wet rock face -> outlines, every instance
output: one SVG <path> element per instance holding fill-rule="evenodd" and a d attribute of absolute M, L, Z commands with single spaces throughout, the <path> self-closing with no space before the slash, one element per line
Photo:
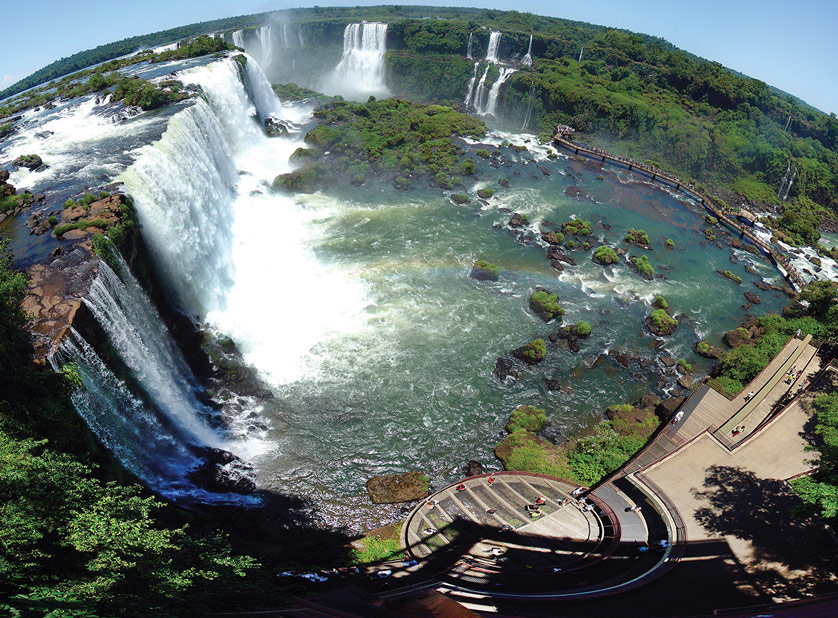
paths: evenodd
<path fill-rule="evenodd" d="M 481 463 L 475 460 L 470 460 L 463 468 L 463 473 L 465 477 L 469 477 L 476 476 L 483 474 L 483 467 Z"/>
<path fill-rule="evenodd" d="M 508 379 L 516 380 L 521 378 L 521 373 L 514 362 L 511 359 L 503 357 L 498 357 L 493 373 L 501 381 L 505 381 Z"/>
<path fill-rule="evenodd" d="M 197 485 L 210 491 L 221 493 L 251 494 L 257 488 L 253 479 L 253 466 L 228 451 L 216 448 L 204 447 L 197 450 L 197 454 L 203 459 L 203 463 L 189 474 L 187 478 Z"/>
<path fill-rule="evenodd" d="M 34 336 L 35 359 L 45 359 L 72 325 L 81 331 L 75 320 L 82 306 L 82 298 L 88 293 L 90 286 L 98 271 L 99 261 L 90 248 L 82 245 L 77 245 L 70 249 L 62 251 L 54 260 L 47 264 L 35 264 L 26 271 L 29 281 L 27 293 L 22 302 L 22 309 L 33 316 L 28 328 Z"/>
<path fill-rule="evenodd" d="M 383 504 L 407 502 L 418 500 L 424 498 L 428 495 L 429 477 L 420 471 L 412 471 L 402 474 L 392 474 L 376 476 L 367 481 L 366 487 L 371 500 L 374 504 Z"/>

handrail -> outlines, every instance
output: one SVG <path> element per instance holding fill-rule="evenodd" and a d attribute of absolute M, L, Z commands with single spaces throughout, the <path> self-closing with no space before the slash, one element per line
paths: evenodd
<path fill-rule="evenodd" d="M 716 205 L 713 199 L 690 187 L 680 180 L 656 168 L 652 168 L 618 156 L 611 155 L 587 145 L 581 145 L 565 139 L 558 133 L 553 137 L 553 141 L 578 154 L 582 153 L 594 158 L 599 158 L 602 162 L 609 161 L 616 164 L 627 166 L 629 171 L 644 172 L 651 175 L 651 180 L 659 182 L 667 181 L 673 185 L 676 191 L 681 191 L 700 201 L 701 204 L 715 216 L 740 233 L 740 238 L 746 236 L 751 243 L 769 256 L 770 260 L 775 266 L 782 265 L 786 272 L 780 271 L 786 281 L 794 288 L 801 288 L 803 284 L 799 274 L 791 266 L 789 257 L 763 241 L 747 230 L 744 225 L 739 225 L 732 220 Z"/>

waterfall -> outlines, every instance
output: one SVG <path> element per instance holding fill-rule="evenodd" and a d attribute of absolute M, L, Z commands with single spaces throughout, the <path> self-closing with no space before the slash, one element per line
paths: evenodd
<path fill-rule="evenodd" d="M 486 60 L 492 63 L 498 64 L 498 51 L 500 39 L 502 33 L 498 31 L 491 31 L 486 56 Z"/>
<path fill-rule="evenodd" d="M 244 41 L 244 34 L 242 30 L 237 30 L 232 33 L 232 39 L 234 45 L 243 49 L 245 48 Z"/>
<path fill-rule="evenodd" d="M 290 47 L 288 40 L 287 31 L 287 24 L 283 23 L 281 29 L 282 47 L 286 49 Z"/>
<path fill-rule="evenodd" d="M 152 488 L 169 498 L 222 502 L 259 501 L 255 498 L 212 493 L 195 487 L 186 476 L 201 463 L 192 446 L 229 448 L 224 436 L 210 425 L 215 413 L 198 400 L 199 386 L 157 312 L 119 254 L 114 250 L 110 255 L 116 262 L 118 274 L 101 260 L 97 276 L 83 301 L 107 335 L 112 351 L 129 371 L 138 394 L 134 394 L 124 381 L 119 379 L 85 339 L 72 327 L 50 362 L 56 370 L 67 361 L 77 364 L 84 387 L 73 393 L 75 407 L 97 437 L 127 469 Z"/>
<path fill-rule="evenodd" d="M 346 25 L 344 33 L 343 56 L 335 69 L 331 78 L 324 86 L 325 91 L 336 92 L 350 99 L 363 99 L 370 95 L 387 97 L 389 93 L 384 82 L 384 58 L 386 50 L 387 23 L 363 22 Z"/>
<path fill-rule="evenodd" d="M 299 47 L 302 49 L 305 48 L 305 41 L 303 35 L 301 26 L 298 25 L 297 30 L 297 35 L 299 43 Z"/>
<path fill-rule="evenodd" d="M 233 270 L 231 264 L 232 208 L 239 173 L 233 157 L 250 143 L 261 138 L 262 132 L 252 118 L 257 112 L 240 83 L 235 60 L 227 60 L 179 74 L 182 81 L 202 86 L 206 98 L 197 98 L 196 103 L 173 117 L 160 141 L 140 149 L 138 160 L 119 177 L 134 199 L 144 234 L 165 285 L 179 306 L 192 315 L 201 315 L 223 308 L 225 291 L 233 284 Z M 248 62 L 249 71 L 262 71 L 252 62 Z"/>
<path fill-rule="evenodd" d="M 84 387 L 74 392 L 72 398 L 76 409 L 96 436 L 128 471 L 164 495 L 171 497 L 184 485 L 183 477 L 185 470 L 196 466 L 198 461 L 183 439 L 149 407 L 131 393 L 124 382 L 117 377 L 78 332 L 71 328 L 69 334 L 65 336 L 57 352 L 50 360 L 56 370 L 64 363 L 72 362 L 78 366 Z"/>
<path fill-rule="evenodd" d="M 529 39 L 529 43 L 528 50 L 522 60 L 522 64 L 525 66 L 531 66 L 533 62 L 531 54 L 532 43 L 533 39 L 533 35 L 531 34 Z"/>
<path fill-rule="evenodd" d="M 262 26 L 258 28 L 257 32 L 261 50 L 260 57 L 260 64 L 264 72 L 269 72 L 273 61 L 273 53 L 274 55 L 273 45 L 272 26 Z"/>
<path fill-rule="evenodd" d="M 492 64 L 487 64 L 483 74 L 480 79 L 471 102 L 472 106 L 480 113 L 481 105 L 485 95 L 485 84 L 490 66 Z"/>
<path fill-rule="evenodd" d="M 515 69 L 508 67 L 500 67 L 498 78 L 492 86 L 488 95 L 485 107 L 478 112 L 483 115 L 493 115 L 496 113 L 497 101 L 500 89 L 500 88 L 515 71 Z"/>
<path fill-rule="evenodd" d="M 130 370 L 145 393 L 161 410 L 168 420 L 192 443 L 213 446 L 221 446 L 221 437 L 205 422 L 213 413 L 196 398 L 199 387 L 184 359 L 153 306 L 117 252 L 111 252 L 119 267 L 119 277 L 105 262 L 100 262 L 98 274 L 87 295 L 83 300 L 105 332 L 122 361 Z"/>
<path fill-rule="evenodd" d="M 473 55 L 472 40 L 473 34 L 469 33 L 468 43 L 467 48 L 467 56 L 466 54 L 467 59 L 473 59 Z"/>
<path fill-rule="evenodd" d="M 471 104 L 472 97 L 474 90 L 475 81 L 476 81 L 479 62 L 475 62 L 472 75 L 468 83 L 466 93 L 464 100 L 464 106 L 468 109 Z"/>
<path fill-rule="evenodd" d="M 529 90 L 528 104 L 523 122 L 521 128 L 522 130 L 526 130 L 532 121 L 532 117 L 534 105 L 535 93 L 535 85 L 533 81 L 531 84 L 530 92 Z"/>

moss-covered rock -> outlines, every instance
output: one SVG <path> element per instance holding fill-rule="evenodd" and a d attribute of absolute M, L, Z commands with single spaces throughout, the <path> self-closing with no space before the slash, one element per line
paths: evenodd
<path fill-rule="evenodd" d="M 649 262 L 647 256 L 644 255 L 639 257 L 635 256 L 630 256 L 628 263 L 629 265 L 634 271 L 645 279 L 650 280 L 654 278 L 655 273 L 654 269 Z"/>
<path fill-rule="evenodd" d="M 546 422 L 547 418 L 544 410 L 533 406 L 519 406 L 511 412 L 510 419 L 506 427 L 507 433 L 513 433 L 520 430 L 531 432 L 537 432 Z"/>
<path fill-rule="evenodd" d="M 661 295 L 657 295 L 652 303 L 652 305 L 654 308 L 666 310 L 668 309 L 668 304 L 664 296 Z"/>
<path fill-rule="evenodd" d="M 559 305 L 557 295 L 544 288 L 539 287 L 532 294 L 529 301 L 529 307 L 533 312 L 546 322 L 550 321 L 565 314 L 564 309 Z"/>
<path fill-rule="evenodd" d="M 536 364 L 542 361 L 546 354 L 546 344 L 543 339 L 538 338 L 525 345 L 518 348 L 512 351 L 512 355 L 528 364 Z"/>
<path fill-rule="evenodd" d="M 724 277 L 729 280 L 741 286 L 742 281 L 741 277 L 740 277 L 728 270 L 717 270 L 716 272 Z"/>
<path fill-rule="evenodd" d="M 494 194 L 494 190 L 490 188 L 482 188 L 477 191 L 478 197 L 482 199 L 487 199 L 491 198 Z"/>
<path fill-rule="evenodd" d="M 648 234 L 643 230 L 638 230 L 631 228 L 624 237 L 624 241 L 628 244 L 644 248 L 650 248 L 650 240 Z"/>
<path fill-rule="evenodd" d="M 466 204 L 470 202 L 470 198 L 466 195 L 461 193 L 451 193 L 450 198 L 455 204 L 459 205 Z"/>
<path fill-rule="evenodd" d="M 602 265 L 610 265 L 619 262 L 619 257 L 615 251 L 610 247 L 604 245 L 599 247 L 593 252 L 592 262 Z"/>
<path fill-rule="evenodd" d="M 716 346 L 712 346 L 708 341 L 698 341 L 695 346 L 695 351 L 700 355 L 713 360 L 718 360 L 726 352 L 721 348 Z"/>
<path fill-rule="evenodd" d="M 562 224 L 562 231 L 565 236 L 571 236 L 586 237 L 592 234 L 591 221 L 585 221 L 579 218 L 575 218 L 563 223 Z"/>
<path fill-rule="evenodd" d="M 374 504 L 383 504 L 408 502 L 424 498 L 428 495 L 430 478 L 421 471 L 412 471 L 402 474 L 392 474 L 375 476 L 367 481 L 366 487 L 371 500 Z"/>
<path fill-rule="evenodd" d="M 668 336 L 674 333 L 679 323 L 673 318 L 663 309 L 656 309 L 645 319 L 644 324 L 648 330 L 657 336 Z"/>
<path fill-rule="evenodd" d="M 575 326 L 576 331 L 576 335 L 581 338 L 586 338 L 591 335 L 592 329 L 590 323 L 586 321 L 579 321 Z"/>
<path fill-rule="evenodd" d="M 476 260 L 473 265 L 472 269 L 469 276 L 474 279 L 478 280 L 497 281 L 499 278 L 500 268 L 496 265 L 484 260 Z"/>

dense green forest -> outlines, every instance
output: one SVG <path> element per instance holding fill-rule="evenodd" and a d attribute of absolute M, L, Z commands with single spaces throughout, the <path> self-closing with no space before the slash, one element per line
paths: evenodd
<path fill-rule="evenodd" d="M 586 138 L 618 154 L 654 163 L 683 177 L 706 183 L 732 197 L 794 215 L 778 220 L 793 242 L 817 242 L 817 230 L 795 221 L 801 217 L 818 223 L 833 216 L 838 203 L 838 119 L 812 108 L 789 94 L 678 49 L 662 40 L 621 31 L 514 12 L 484 11 L 477 19 L 451 21 L 405 20 L 389 25 L 394 49 L 387 52 L 388 76 L 397 93 L 421 100 L 454 103 L 461 98 L 474 65 L 463 57 L 471 32 L 476 60 L 482 56 L 488 41 L 486 26 L 503 31 L 498 57 L 511 63 L 525 54 L 531 32 L 533 67 L 522 67 L 510 78 L 501 97 L 500 113 L 508 122 L 521 122 L 531 107 L 533 120 L 528 129 L 547 132 L 557 123 L 573 125 Z M 798 170 L 785 203 L 777 197 L 778 189 L 788 168 Z M 584 46 L 583 61 L 577 59 Z"/>

